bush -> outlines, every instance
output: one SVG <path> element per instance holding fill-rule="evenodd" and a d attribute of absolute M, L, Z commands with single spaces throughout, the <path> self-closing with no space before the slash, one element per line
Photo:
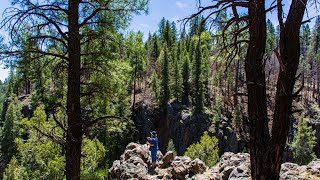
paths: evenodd
<path fill-rule="evenodd" d="M 207 164 L 205 165 L 211 166 L 215 165 L 219 159 L 218 150 L 219 152 L 218 145 L 218 139 L 215 137 L 210 137 L 208 134 L 208 132 L 204 132 L 203 136 L 201 137 L 200 142 L 193 144 L 188 147 L 186 153 L 185 151 L 185 156 L 187 156 L 193 159 L 198 158 L 205 162 Z"/>

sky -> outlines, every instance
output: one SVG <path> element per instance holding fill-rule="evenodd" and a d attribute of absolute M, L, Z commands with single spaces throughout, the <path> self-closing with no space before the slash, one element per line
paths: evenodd
<path fill-rule="evenodd" d="M 160 21 L 163 17 L 171 21 L 175 21 L 180 20 L 188 16 L 197 11 L 196 4 L 197 0 L 150 0 L 149 9 L 149 13 L 147 14 L 136 15 L 134 16 L 130 25 L 128 28 L 128 31 L 140 31 L 144 33 L 144 40 L 148 37 L 149 32 L 153 33 L 158 30 L 158 25 Z M 10 7 L 9 0 L 1 0 L 0 5 L 0 21 L 2 18 L 2 14 L 5 8 Z M 3 66 L 0 61 L 0 80 L 3 81 L 8 75 L 8 69 L 3 69 Z M 268 18 L 272 21 L 274 25 L 278 25 L 277 19 L 277 15 L 275 11 L 268 14 L 267 18 Z M 309 18 L 320 14 L 313 7 L 309 7 L 308 10 Z M 284 12 L 287 12 L 289 8 L 288 4 L 290 4 L 291 0 L 283 0 L 284 5 Z M 266 4 L 267 8 L 268 8 L 273 0 L 266 0 Z M 0 29 L 0 35 L 6 36 L 6 32 Z M 208 4 L 212 0 L 202 0 Z M 314 19 L 311 24 L 311 27 L 313 27 Z M 320 3 L 319 6 L 320 9 Z"/>

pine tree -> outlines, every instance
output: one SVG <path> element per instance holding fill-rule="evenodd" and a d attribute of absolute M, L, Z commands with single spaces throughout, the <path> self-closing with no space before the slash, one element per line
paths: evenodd
<path fill-rule="evenodd" d="M 174 30 L 172 29 L 170 24 L 168 20 L 167 20 L 163 30 L 162 31 L 162 43 L 166 43 L 167 44 L 167 48 L 170 49 L 173 47 L 174 43 L 176 38 L 175 37 Z"/>
<path fill-rule="evenodd" d="M 160 100 L 160 86 L 159 79 L 158 79 L 156 71 L 153 71 L 153 72 L 150 78 L 149 82 L 152 90 L 154 94 L 154 96 L 157 102 L 161 101 Z"/>
<path fill-rule="evenodd" d="M 297 163 L 301 165 L 303 165 L 307 164 L 315 158 L 315 153 L 313 152 L 313 148 L 316 144 L 315 130 L 312 130 L 312 126 L 308 126 L 307 120 L 305 118 L 301 117 L 298 124 L 297 131 L 295 132 L 293 141 L 291 145 L 291 148 L 293 152 L 294 158 Z"/>
<path fill-rule="evenodd" d="M 177 48 L 173 48 L 171 52 L 172 61 L 173 67 L 173 71 L 172 76 L 173 74 L 172 81 L 173 81 L 172 84 L 173 84 L 172 87 L 173 95 L 178 101 L 181 93 L 181 80 L 180 63 L 182 61 L 180 61 L 179 46 Z"/>
<path fill-rule="evenodd" d="M 152 38 L 153 42 L 152 53 L 152 57 L 156 60 L 159 56 L 160 52 L 159 43 L 158 37 L 155 33 Z"/>
<path fill-rule="evenodd" d="M 182 89 L 183 91 L 182 96 L 182 100 L 183 104 L 187 105 L 189 102 L 190 86 L 189 82 L 190 74 L 190 64 L 189 55 L 187 51 L 185 50 L 184 49 L 183 58 L 182 76 L 183 80 L 182 81 Z"/>
<path fill-rule="evenodd" d="M 164 43 L 162 51 L 162 55 L 160 55 L 161 63 L 161 103 L 163 106 L 167 105 L 170 99 L 170 95 L 169 82 L 170 82 L 169 77 L 169 60 L 168 49 L 166 43 Z"/>
<path fill-rule="evenodd" d="M 14 155 L 16 151 L 16 147 L 14 141 L 18 134 L 18 129 L 17 125 L 19 121 L 20 121 L 22 116 L 20 110 L 20 106 L 18 101 L 15 97 L 10 103 L 8 109 L 6 113 L 4 125 L 2 129 L 1 130 L 1 134 L 0 149 L 2 153 L 3 154 L 10 159 L 12 155 Z"/>
<path fill-rule="evenodd" d="M 209 97 L 210 96 L 209 93 L 209 52 L 208 47 L 206 44 L 202 46 L 202 72 L 203 82 L 203 86 L 204 92 L 205 102 L 208 103 Z"/>
<path fill-rule="evenodd" d="M 176 155 L 177 157 L 177 153 L 175 149 L 174 144 L 172 139 L 170 139 L 168 143 L 167 150 L 168 151 L 172 151 L 175 158 Z"/>
<path fill-rule="evenodd" d="M 195 105 L 195 111 L 194 109 L 195 114 L 198 114 L 202 112 L 203 110 L 203 99 L 204 91 L 202 77 L 203 79 L 202 70 L 202 65 L 201 61 L 202 57 L 201 48 L 201 42 L 199 38 L 199 41 L 196 47 L 196 51 L 194 62 L 194 67 L 193 65 L 194 71 L 194 76 L 193 80 L 194 85 Z"/>

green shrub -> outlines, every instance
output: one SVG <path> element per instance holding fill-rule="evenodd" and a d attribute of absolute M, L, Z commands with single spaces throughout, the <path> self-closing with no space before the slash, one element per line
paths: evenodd
<path fill-rule="evenodd" d="M 187 156 L 193 159 L 198 158 L 202 160 L 202 161 L 206 163 L 206 165 L 211 166 L 215 165 L 219 159 L 218 150 L 219 152 L 218 145 L 218 139 L 215 137 L 210 137 L 208 134 L 208 132 L 204 132 L 203 136 L 201 137 L 200 142 L 193 144 L 188 147 L 186 153 L 185 151 L 185 156 Z"/>
<path fill-rule="evenodd" d="M 305 118 L 301 117 L 299 122 L 298 124 L 298 128 L 294 135 L 294 138 L 292 143 L 290 146 L 293 152 L 293 155 L 296 162 L 300 165 L 308 164 L 310 162 L 316 157 L 314 151 L 313 153 L 313 148 L 316 144 L 315 130 L 312 130 L 312 126 L 308 126 L 307 121 Z"/>

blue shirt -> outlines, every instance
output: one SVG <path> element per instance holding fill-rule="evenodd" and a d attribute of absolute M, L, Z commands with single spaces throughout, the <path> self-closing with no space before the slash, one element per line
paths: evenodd
<path fill-rule="evenodd" d="M 155 138 L 150 138 L 152 139 L 148 140 L 149 143 L 153 145 L 152 147 L 151 145 L 151 151 L 153 152 L 157 152 L 158 148 L 158 140 L 155 136 Z"/>

